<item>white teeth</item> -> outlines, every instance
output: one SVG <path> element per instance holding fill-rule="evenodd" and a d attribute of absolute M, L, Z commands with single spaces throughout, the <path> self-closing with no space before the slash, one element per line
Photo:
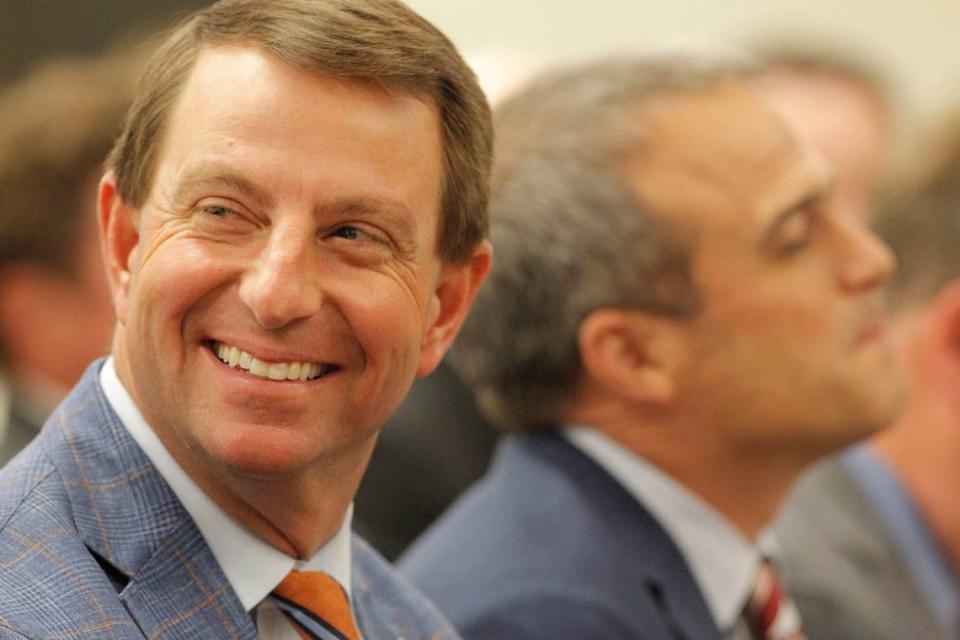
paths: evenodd
<path fill-rule="evenodd" d="M 220 360 L 231 367 L 242 369 L 255 376 L 277 381 L 288 380 L 297 380 L 304 381 L 316 378 L 330 370 L 328 366 L 314 363 L 304 362 L 272 363 L 257 359 L 247 352 L 243 351 L 236 347 L 226 345 L 222 343 L 214 343 L 214 350 Z"/>
<path fill-rule="evenodd" d="M 254 375 L 260 377 L 266 377 L 269 369 L 269 364 L 266 362 L 253 357 L 249 368 L 249 372 Z"/>

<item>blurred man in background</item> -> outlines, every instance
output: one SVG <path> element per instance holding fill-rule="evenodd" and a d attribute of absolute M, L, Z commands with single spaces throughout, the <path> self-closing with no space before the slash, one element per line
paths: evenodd
<path fill-rule="evenodd" d="M 928 146 L 912 157 L 929 159 L 925 169 L 883 209 L 877 227 L 897 256 L 899 266 L 890 288 L 894 314 L 892 327 L 910 388 L 907 410 L 897 421 L 866 444 L 820 466 L 803 479 L 778 522 L 776 531 L 784 554 L 786 578 L 802 612 L 811 639 L 892 640 L 911 638 L 943 640 L 960 638 L 960 504 L 955 496 L 960 483 L 960 198 L 960 115 L 939 133 L 937 146 Z"/>
<path fill-rule="evenodd" d="M 771 49 L 762 56 L 768 66 L 759 79 L 759 85 L 786 120 L 811 142 L 833 167 L 839 177 L 832 196 L 837 211 L 868 220 L 874 208 L 876 192 L 884 177 L 891 154 L 895 127 L 893 107 L 884 83 L 877 74 L 848 56 L 818 53 L 813 49 Z"/>
<path fill-rule="evenodd" d="M 498 108 L 492 215 L 496 264 L 456 347 L 459 363 L 492 419 L 514 434 L 504 438 L 488 475 L 415 544 L 400 565 L 434 599 L 468 639 L 721 639 L 802 637 L 795 610 L 780 590 L 760 539 L 795 479 L 810 462 L 867 435 L 889 422 L 900 406 L 901 384 L 886 335 L 879 289 L 894 266 L 888 250 L 858 221 L 832 207 L 830 165 L 788 126 L 754 87 L 750 66 L 680 56 L 597 63 L 540 79 Z"/>
<path fill-rule="evenodd" d="M 96 217 L 96 187 L 107 155 L 129 102 L 140 56 L 118 52 L 102 59 L 71 58 L 46 64 L 9 87 L 0 96 L 0 363 L 5 381 L 7 408 L 0 416 L 0 465 L 8 460 L 35 436 L 45 418 L 92 360 L 107 352 L 114 320 L 100 253 Z"/>

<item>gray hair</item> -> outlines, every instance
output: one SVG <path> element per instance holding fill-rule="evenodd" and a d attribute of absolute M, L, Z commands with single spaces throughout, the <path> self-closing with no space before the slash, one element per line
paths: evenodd
<path fill-rule="evenodd" d="M 625 179 L 623 163 L 638 156 L 645 138 L 641 106 L 655 98 L 693 93 L 728 79 L 744 78 L 755 70 L 746 60 L 663 54 L 644 58 L 605 60 L 543 77 L 506 102 L 495 113 L 496 142 L 491 207 L 491 237 L 495 253 L 494 267 L 453 350 L 454 365 L 477 392 L 479 403 L 490 419 L 504 429 L 529 431 L 553 425 L 561 420 L 583 371 L 578 345 L 578 327 L 589 314 L 600 308 L 625 308 L 681 317 L 695 314 L 700 300 L 691 276 L 689 237 L 643 203 Z"/>

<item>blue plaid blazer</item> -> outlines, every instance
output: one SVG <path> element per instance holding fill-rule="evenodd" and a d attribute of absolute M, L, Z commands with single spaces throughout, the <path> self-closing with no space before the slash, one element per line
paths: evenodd
<path fill-rule="evenodd" d="M 97 361 L 47 423 L 37 439 L 0 472 L 0 639 L 204 639 L 257 639 L 254 622 L 242 606 L 192 519 L 109 406 L 98 381 L 101 362 Z M 353 605 L 364 640 L 407 639 L 456 640 L 457 636 L 428 601 L 394 573 L 390 567 L 359 538 L 353 538 Z"/>

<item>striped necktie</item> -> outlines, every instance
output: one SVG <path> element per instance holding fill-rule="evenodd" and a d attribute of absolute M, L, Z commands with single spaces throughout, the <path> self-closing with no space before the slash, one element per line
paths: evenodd
<path fill-rule="evenodd" d="M 310 571 L 304 572 L 293 570 L 272 593 L 272 597 L 282 612 L 287 615 L 303 638 L 307 640 L 360 640 L 360 636 L 354 623 L 347 596 L 342 587 L 327 573 Z"/>
<path fill-rule="evenodd" d="M 753 592 L 747 604 L 744 614 L 755 640 L 805 640 L 798 611 L 788 595 L 783 589 L 769 560 L 764 559 L 759 568 Z"/>

